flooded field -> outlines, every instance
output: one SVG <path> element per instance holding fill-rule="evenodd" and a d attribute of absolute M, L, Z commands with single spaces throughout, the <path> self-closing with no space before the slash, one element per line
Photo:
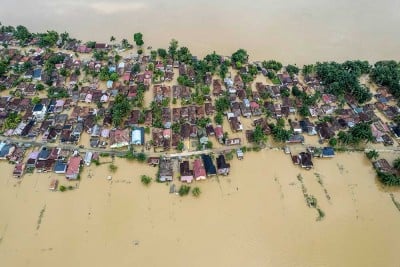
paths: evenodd
<path fill-rule="evenodd" d="M 314 169 L 306 171 L 292 164 L 289 157 L 281 151 L 268 151 L 246 153 L 244 161 L 232 160 L 231 175 L 194 183 L 203 192 L 199 198 L 169 194 L 169 185 L 153 183 L 147 188 L 140 183 L 140 175 L 145 174 L 155 177 L 157 169 L 116 158 L 117 172 L 112 174 L 108 168 L 108 163 L 98 166 L 93 165 L 85 168 L 80 182 L 67 182 L 64 177 L 53 174 L 27 174 L 20 181 L 3 174 L 0 178 L 0 266 L 7 266 L 113 266 L 187 266 L 188 262 L 193 266 L 396 266 L 400 241 L 395 234 L 400 224 L 400 214 L 391 197 L 400 202 L 400 193 L 396 190 L 387 191 L 378 184 L 370 164 L 361 153 L 343 153 L 332 159 L 314 159 Z M 78 188 L 64 192 L 50 192 L 47 187 L 54 176 L 60 180 L 60 184 Z M 308 207 L 305 199 L 304 188 L 307 195 L 315 197 L 319 209 L 325 214 L 322 218 L 316 209 Z M 11 173 L 12 165 L 1 163 L 5 174 Z M 101 162 L 108 162 L 111 158 L 101 158 Z M 113 180 L 105 179 L 110 174 Z"/>

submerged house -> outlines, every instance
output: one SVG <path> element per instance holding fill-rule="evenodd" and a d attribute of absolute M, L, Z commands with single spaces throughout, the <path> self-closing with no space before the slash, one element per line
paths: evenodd
<path fill-rule="evenodd" d="M 334 149 L 333 147 L 325 147 L 322 150 L 322 154 L 320 155 L 324 158 L 330 158 L 334 157 L 335 154 Z"/>
<path fill-rule="evenodd" d="M 81 163 L 81 157 L 79 156 L 74 156 L 69 159 L 68 165 L 66 173 L 66 178 L 72 180 L 77 180 L 79 175 Z"/>
<path fill-rule="evenodd" d="M 138 127 L 140 128 L 135 128 L 133 131 L 132 129 L 131 144 L 136 145 L 143 145 L 144 143 L 144 128 L 142 127 Z"/>
<path fill-rule="evenodd" d="M 25 164 L 23 163 L 17 163 L 14 168 L 13 172 L 13 176 L 17 178 L 19 178 L 24 174 L 25 168 Z"/>
<path fill-rule="evenodd" d="M 230 170 L 230 164 L 226 162 L 224 155 L 223 156 L 222 154 L 218 156 L 217 161 L 217 173 L 220 174 L 224 175 L 228 175 Z"/>
<path fill-rule="evenodd" d="M 159 165 L 159 181 L 164 182 L 173 180 L 173 167 L 172 163 L 170 159 L 161 159 Z"/>
<path fill-rule="evenodd" d="M 217 173 L 216 168 L 212 160 L 211 156 L 203 154 L 201 157 L 203 161 L 206 172 L 207 175 L 209 176 L 216 175 Z"/>
<path fill-rule="evenodd" d="M 200 159 L 195 159 L 193 163 L 193 171 L 194 179 L 197 180 L 202 180 L 206 179 L 206 171 L 202 162 Z"/>
<path fill-rule="evenodd" d="M 184 161 L 180 163 L 180 172 L 181 178 L 179 179 L 183 182 L 191 183 L 193 179 L 193 172 L 189 167 L 189 161 Z"/>
<path fill-rule="evenodd" d="M 306 169 L 310 169 L 313 168 L 312 156 L 311 153 L 307 152 L 301 152 L 299 155 L 300 163 L 301 167 Z"/>

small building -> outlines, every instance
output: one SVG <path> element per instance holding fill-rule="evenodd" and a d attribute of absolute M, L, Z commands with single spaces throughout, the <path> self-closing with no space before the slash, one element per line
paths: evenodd
<path fill-rule="evenodd" d="M 159 181 L 164 182 L 173 180 L 173 167 L 172 163 L 170 159 L 162 159 L 159 164 Z"/>
<path fill-rule="evenodd" d="M 71 157 L 68 163 L 68 165 L 66 173 L 66 178 L 72 180 L 77 180 L 79 175 L 81 163 L 81 157 L 79 156 L 73 156 L 75 157 Z"/>
<path fill-rule="evenodd" d="M 322 150 L 322 154 L 320 155 L 324 158 L 330 158 L 334 157 L 335 154 L 334 149 L 333 147 L 325 147 Z"/>
<path fill-rule="evenodd" d="M 224 175 L 228 175 L 230 170 L 230 164 L 226 162 L 224 155 L 223 156 L 222 154 L 218 156 L 217 161 L 217 173 L 220 174 Z"/>
<path fill-rule="evenodd" d="M 135 128 L 133 131 L 132 129 L 131 144 L 136 145 L 143 145 L 144 143 L 144 128 L 142 127 L 138 127 L 140 128 Z"/>
<path fill-rule="evenodd" d="M 184 182 L 191 183 L 193 179 L 193 172 L 189 167 L 189 161 L 184 161 L 180 163 L 180 173 L 181 177 L 180 178 L 181 182 Z"/>
<path fill-rule="evenodd" d="M 149 157 L 147 163 L 152 166 L 156 166 L 159 165 L 160 159 L 159 157 Z"/>
<path fill-rule="evenodd" d="M 226 139 L 225 141 L 225 145 L 229 146 L 240 145 L 241 143 L 241 138 L 234 138 L 230 139 Z"/>
<path fill-rule="evenodd" d="M 114 130 L 110 131 L 110 148 L 117 148 L 124 147 L 129 145 L 129 129 L 120 130 L 118 129 L 116 130 Z"/>
<path fill-rule="evenodd" d="M 57 188 L 58 184 L 58 180 L 56 179 L 52 179 L 49 186 L 49 190 L 51 191 L 55 191 Z"/>
<path fill-rule="evenodd" d="M 244 154 L 242 150 L 241 149 L 237 149 L 236 152 L 237 157 L 240 161 L 241 160 L 244 158 Z"/>
<path fill-rule="evenodd" d="M 64 161 L 58 160 L 55 163 L 54 168 L 54 172 L 57 174 L 65 174 L 67 169 L 67 165 Z"/>
<path fill-rule="evenodd" d="M 299 155 L 300 160 L 300 164 L 302 168 L 304 168 L 308 170 L 312 168 L 313 168 L 312 156 L 311 153 L 307 152 L 301 152 Z"/>
<path fill-rule="evenodd" d="M 14 166 L 13 175 L 14 177 L 18 178 L 22 177 L 23 173 L 24 175 L 25 168 L 25 164 L 23 163 L 18 163 Z"/>
<path fill-rule="evenodd" d="M 211 156 L 203 154 L 204 155 L 201 155 L 206 172 L 207 176 L 209 176 L 216 175 L 217 173 L 216 168 L 212 160 Z"/>
<path fill-rule="evenodd" d="M 87 152 L 86 153 L 84 158 L 84 162 L 86 166 L 90 166 L 92 159 L 93 153 L 89 151 Z"/>
<path fill-rule="evenodd" d="M 199 159 L 195 159 L 193 163 L 193 169 L 194 179 L 197 180 L 202 180 L 206 179 L 206 171 L 202 162 L 203 161 Z"/>
<path fill-rule="evenodd" d="M 47 110 L 46 105 L 42 104 L 37 104 L 33 107 L 32 111 L 32 115 L 39 121 L 40 121 L 44 120 L 46 113 Z"/>

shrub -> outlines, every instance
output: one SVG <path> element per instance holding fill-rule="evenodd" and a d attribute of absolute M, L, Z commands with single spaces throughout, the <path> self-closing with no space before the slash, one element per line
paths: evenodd
<path fill-rule="evenodd" d="M 195 187 L 192 189 L 192 193 L 194 197 L 199 197 L 201 193 L 201 191 L 199 187 Z"/>
<path fill-rule="evenodd" d="M 189 194 L 190 190 L 190 186 L 185 185 L 181 185 L 181 187 L 180 187 L 178 192 L 180 196 L 184 196 Z"/>
<path fill-rule="evenodd" d="M 114 173 L 117 171 L 118 167 L 116 165 L 112 164 L 109 165 L 109 170 Z"/>
<path fill-rule="evenodd" d="M 62 192 L 66 191 L 67 188 L 63 185 L 62 184 L 59 188 L 60 191 Z"/>
<path fill-rule="evenodd" d="M 141 181 L 144 185 L 148 186 L 151 182 L 152 181 L 151 177 L 150 177 L 146 175 L 141 175 Z"/>

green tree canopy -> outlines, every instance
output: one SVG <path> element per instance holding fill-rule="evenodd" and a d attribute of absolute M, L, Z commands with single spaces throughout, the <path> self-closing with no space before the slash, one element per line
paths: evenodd
<path fill-rule="evenodd" d="M 134 34 L 133 38 L 137 46 L 142 46 L 144 43 L 143 38 L 143 34 L 139 32 L 138 32 Z"/>

